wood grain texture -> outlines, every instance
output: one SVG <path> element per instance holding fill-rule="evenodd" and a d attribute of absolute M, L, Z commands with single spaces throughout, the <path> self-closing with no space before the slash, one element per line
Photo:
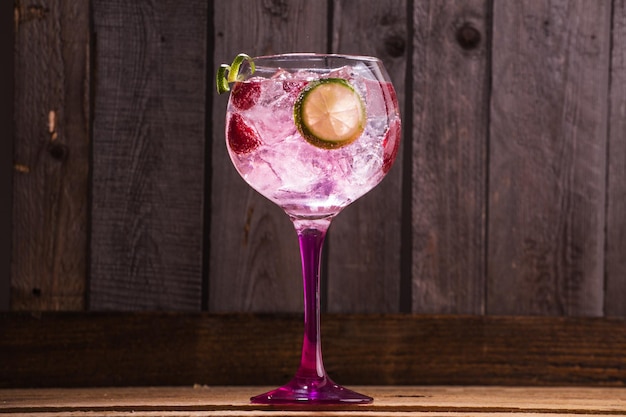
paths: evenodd
<path fill-rule="evenodd" d="M 0 342 L 0 384 L 1 388 L 187 385 L 275 385 L 287 382 L 294 374 L 299 362 L 302 332 L 301 315 L 217 314 L 189 313 L 45 313 L 34 315 L 23 313 L 0 313 L 0 328 L 4 332 Z M 543 317 L 516 317 L 409 315 L 378 315 L 323 315 L 324 360 L 327 371 L 334 380 L 345 385 L 433 385 L 626 386 L 626 324 L 623 319 Z"/>
<path fill-rule="evenodd" d="M 488 314 L 527 314 L 599 316 L 603 314 L 603 257 L 605 217 L 608 80 L 610 33 L 610 4 L 606 2 L 564 1 L 540 2 L 529 0 L 513 4 L 494 2 L 493 65 L 489 190 Z"/>
<path fill-rule="evenodd" d="M 22 1 L 15 2 L 15 142 L 13 158 L 14 177 L 13 188 L 13 220 L 11 290 L 11 308 L 15 310 L 78 310 L 83 308 L 86 274 L 89 150 L 89 7 L 87 3 L 61 0 L 46 0 L 33 5 Z"/>
<path fill-rule="evenodd" d="M 381 184 L 347 208 L 333 221 L 328 238 L 328 312 L 364 313 L 368 312 L 391 313 L 399 311 L 401 267 L 402 189 L 402 146 L 394 166 Z M 338 53 L 375 56 L 382 60 L 390 76 L 402 110 L 404 105 L 408 37 L 407 30 L 411 20 L 406 17 L 406 0 L 382 2 L 374 0 L 357 2 L 343 1 L 334 1 L 333 28 L 333 52 Z"/>
<path fill-rule="evenodd" d="M 0 55 L 4 64 L 0 67 L 0 121 L 5 139 L 0 142 L 0 195 L 4 196 L 0 202 L 0 311 L 10 310 L 11 267 L 12 226 L 13 196 L 13 170 L 14 108 L 14 53 L 15 49 L 14 34 L 14 5 L 10 2 L 0 2 Z"/>
<path fill-rule="evenodd" d="M 611 53 L 609 129 L 608 144 L 608 166 L 606 240 L 606 262 L 605 315 L 626 317 L 626 161 L 626 142 L 625 138 L 626 128 L 626 2 L 616 0 L 613 5 L 612 28 L 612 48 Z"/>
<path fill-rule="evenodd" d="M 412 273 L 413 281 L 413 312 L 429 313 L 479 314 L 484 311 L 485 260 L 486 172 L 489 73 L 488 56 L 489 18 L 486 0 L 415 2 L 414 16 L 413 65 L 412 199 L 413 245 Z"/>
<path fill-rule="evenodd" d="M 224 125 L 227 97 L 214 94 L 213 119 L 211 206 L 211 227 L 209 309 L 216 312 L 232 311 L 247 312 L 293 312 L 302 311 L 303 302 L 300 258 L 296 233 L 289 219 L 280 208 L 263 197 L 246 184 L 234 169 L 227 153 L 224 136 Z M 237 53 L 245 52 L 252 56 L 291 52 L 324 52 L 326 48 L 327 2 L 289 1 L 268 1 L 250 2 L 245 0 L 215 2 L 214 7 L 215 41 L 214 61 L 216 69 L 220 63 L 230 63 Z M 235 25 L 231 22 L 242 22 Z"/>
<path fill-rule="evenodd" d="M 90 308 L 124 310 L 147 309 L 199 310 L 201 305 L 204 175 L 205 108 L 207 3 L 199 0 L 182 2 L 141 0 L 137 2 L 117 1 L 93 1 L 96 72 L 93 137 Z"/>
<path fill-rule="evenodd" d="M 249 403 L 248 398 L 268 387 L 249 386 L 243 387 L 208 386 L 179 387 L 84 388 L 80 389 L 22 389 L 0 390 L 0 413 L 13 415 L 52 415 L 73 413 L 90 416 L 96 413 L 101 416 L 141 416 L 145 415 L 174 416 L 211 416 L 215 415 L 244 416 L 278 415 L 283 416 L 296 416 L 305 414 L 341 416 L 461 416 L 465 417 L 486 416 L 544 417 L 607 415 L 623 415 L 626 411 L 626 390 L 621 388 L 557 387 L 499 387 L 361 386 L 353 387 L 360 392 L 365 392 L 374 398 L 374 403 L 367 405 L 336 405 L 312 406 L 300 405 L 296 408 L 288 406 L 267 406 Z"/>
<path fill-rule="evenodd" d="M 330 229 L 327 258 L 327 309 L 334 313 L 366 313 L 491 314 L 626 317 L 626 144 L 623 138 L 626 127 L 626 7 L 624 1 L 525 0 L 511 4 L 486 0 L 381 1 L 232 0 L 227 2 L 121 1 L 17 0 L 5 8 L 15 42 L 9 47 L 14 65 L 15 87 L 9 118 L 14 120 L 13 149 L 0 147 L 11 171 L 11 200 L 3 200 L 12 215 L 3 217 L 8 245 L 5 285 L 0 282 L 0 305 L 16 310 L 199 310 L 204 306 L 215 312 L 301 312 L 302 286 L 296 235 L 286 215 L 243 182 L 230 163 L 224 144 L 224 117 L 227 97 L 213 94 L 214 68 L 243 51 L 253 55 L 296 51 L 371 54 L 382 58 L 397 88 L 405 123 L 404 151 L 384 183 L 340 214 Z"/>

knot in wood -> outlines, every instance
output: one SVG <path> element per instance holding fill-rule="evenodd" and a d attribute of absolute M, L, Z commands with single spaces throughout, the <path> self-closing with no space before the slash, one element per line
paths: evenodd
<path fill-rule="evenodd" d="M 63 161 L 67 158 L 68 150 L 67 146 L 57 143 L 51 143 L 48 147 L 48 151 L 51 157 L 59 161 Z"/>
<path fill-rule="evenodd" d="M 391 35 L 386 37 L 384 41 L 385 49 L 389 56 L 394 57 L 398 57 L 403 56 L 406 48 L 406 43 L 404 38 L 398 35 Z"/>
<path fill-rule="evenodd" d="M 471 50 L 476 48 L 480 44 L 481 38 L 481 33 L 474 27 L 468 23 L 465 23 L 457 30 L 456 35 L 456 39 L 459 44 L 463 49 L 467 50 Z"/>
<path fill-rule="evenodd" d="M 285 20 L 288 18 L 289 6 L 287 0 L 270 0 L 264 2 L 264 7 L 268 13 L 272 16 Z"/>

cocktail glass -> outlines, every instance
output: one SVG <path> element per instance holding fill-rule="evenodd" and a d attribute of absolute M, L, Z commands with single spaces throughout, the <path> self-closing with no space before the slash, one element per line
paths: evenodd
<path fill-rule="evenodd" d="M 226 139 L 228 151 L 235 168 L 249 185 L 282 208 L 294 224 L 300 244 L 304 289 L 304 335 L 300 365 L 293 379 L 284 386 L 251 398 L 252 403 L 271 404 L 359 404 L 372 402 L 373 398 L 352 391 L 333 382 L 324 369 L 320 336 L 320 264 L 323 242 L 331 221 L 341 210 L 377 185 L 389 171 L 398 151 L 400 136 L 400 116 L 396 94 L 381 61 L 374 57 L 316 54 L 285 54 L 242 59 L 230 66 L 222 65 L 221 82 L 225 84 L 225 72 L 231 71 L 229 81 L 233 83 L 229 99 L 226 118 Z M 218 91 L 220 87 L 220 75 L 218 71 Z"/>

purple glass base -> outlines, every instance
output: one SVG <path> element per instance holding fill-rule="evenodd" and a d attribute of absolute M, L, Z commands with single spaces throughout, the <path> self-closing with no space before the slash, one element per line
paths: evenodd
<path fill-rule="evenodd" d="M 372 402 L 373 398 L 355 392 L 336 384 L 328 378 L 319 381 L 317 380 L 309 381 L 296 377 L 287 384 L 276 389 L 263 394 L 252 397 L 250 402 L 258 404 L 325 404 L 329 405 L 336 404 L 367 404 Z"/>
<path fill-rule="evenodd" d="M 330 405 L 365 404 L 373 402 L 373 398 L 352 391 L 334 383 L 327 375 L 323 366 L 320 336 L 320 301 L 319 280 L 321 252 L 326 232 L 330 223 L 330 218 L 310 220 L 294 220 L 300 244 L 303 275 L 304 295 L 304 333 L 300 366 L 294 377 L 288 384 L 263 394 L 252 397 L 251 402 L 256 404 L 283 405 Z"/>

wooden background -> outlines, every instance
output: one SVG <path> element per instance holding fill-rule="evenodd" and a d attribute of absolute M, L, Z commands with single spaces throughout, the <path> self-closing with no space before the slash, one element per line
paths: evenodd
<path fill-rule="evenodd" d="M 404 137 L 399 159 L 383 183 L 337 217 L 328 236 L 323 269 L 323 308 L 328 313 L 415 313 L 465 315 L 626 316 L 626 1 L 528 0 L 509 2 L 486 0 L 327 0 L 133 1 L 15 0 L 12 23 L 3 14 L 3 25 L 13 23 L 13 46 L 7 41 L 1 52 L 13 66 L 13 94 L 3 94 L 0 103 L 13 112 L 13 126 L 3 110 L 8 132 L 2 145 L 3 155 L 12 155 L 12 182 L 2 207 L 12 207 L 10 231 L 0 238 L 11 247 L 11 261 L 1 261 L 0 308 L 6 310 L 276 312 L 301 312 L 302 305 L 300 269 L 296 235 L 285 215 L 239 179 L 226 154 L 223 130 L 227 97 L 214 93 L 214 69 L 243 51 L 253 55 L 298 51 L 366 54 L 381 57 L 392 78 L 402 107 Z M 10 172 L 3 157 L 3 172 Z"/>

